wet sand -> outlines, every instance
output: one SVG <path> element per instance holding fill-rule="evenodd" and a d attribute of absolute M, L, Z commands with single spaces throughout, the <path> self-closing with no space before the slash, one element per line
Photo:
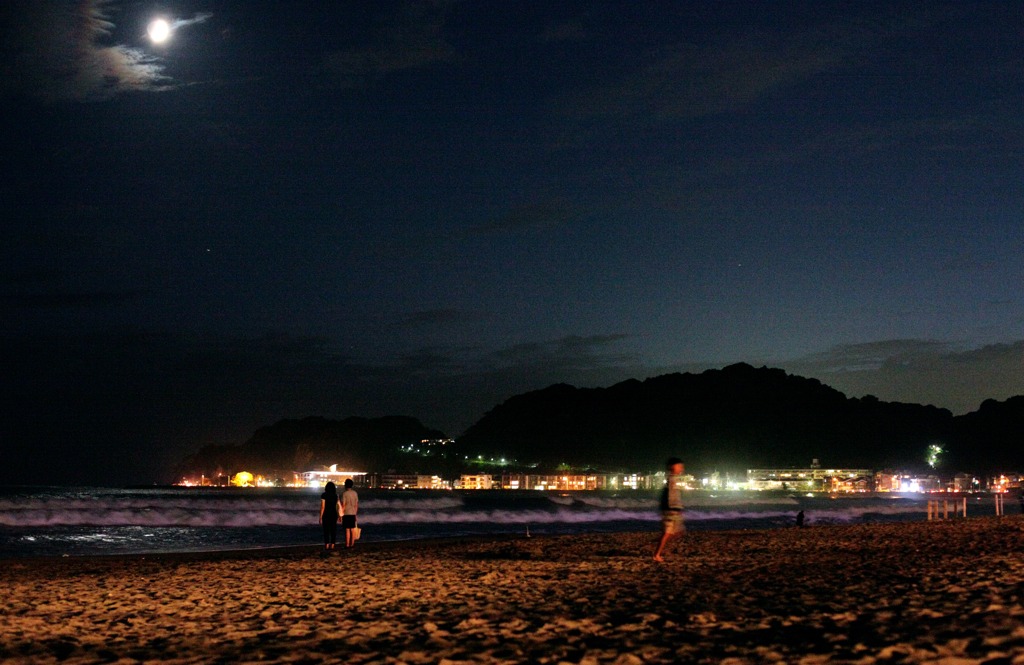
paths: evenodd
<path fill-rule="evenodd" d="M 1016 516 L 951 522 L 821 527 L 767 531 L 702 532 L 686 534 L 662 565 L 653 562 L 651 533 L 364 546 L 325 559 L 315 547 L 253 553 L 0 561 L 0 659 L 5 663 L 167 662 L 536 663 L 600 663 L 691 662 L 724 663 L 1024 663 L 1024 521 Z"/>

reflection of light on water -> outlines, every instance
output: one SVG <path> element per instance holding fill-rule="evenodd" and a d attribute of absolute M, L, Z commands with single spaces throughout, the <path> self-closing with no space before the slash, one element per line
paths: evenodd
<path fill-rule="evenodd" d="M 22 539 L 23 540 L 31 542 L 35 542 L 36 538 L 32 536 L 23 536 Z"/>
<path fill-rule="evenodd" d="M 119 539 L 111 536 L 103 532 L 93 533 L 71 535 L 67 538 L 72 541 L 87 542 L 95 542 L 116 543 Z M 124 540 L 123 538 L 119 540 Z"/>

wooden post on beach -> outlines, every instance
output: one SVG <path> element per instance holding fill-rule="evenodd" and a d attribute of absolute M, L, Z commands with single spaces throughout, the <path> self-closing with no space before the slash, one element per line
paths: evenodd
<path fill-rule="evenodd" d="M 927 521 L 941 520 L 950 520 L 951 512 L 954 519 L 959 513 L 962 517 L 966 517 L 967 505 L 967 500 L 964 496 L 961 501 L 956 501 L 948 499 L 931 499 L 927 501 Z M 940 506 L 941 508 L 941 517 L 940 514 Z"/>

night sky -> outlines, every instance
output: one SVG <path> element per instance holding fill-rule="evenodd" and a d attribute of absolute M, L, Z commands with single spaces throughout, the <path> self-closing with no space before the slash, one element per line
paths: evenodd
<path fill-rule="evenodd" d="M 58 2 L 4 0 L 0 38 L 4 241 L 0 247 L 2 482 L 129 483 L 164 480 L 169 466 L 205 443 L 237 443 L 282 417 L 411 415 L 454 436 L 511 395 L 562 381 L 583 387 L 746 361 L 816 378 L 851 395 L 934 404 L 959 414 L 1024 391 L 1024 84 L 1024 10 L 1018 2 L 308 2 L 304 1 Z M 146 26 L 160 16 L 173 26 L 169 40 L 153 44 Z"/>

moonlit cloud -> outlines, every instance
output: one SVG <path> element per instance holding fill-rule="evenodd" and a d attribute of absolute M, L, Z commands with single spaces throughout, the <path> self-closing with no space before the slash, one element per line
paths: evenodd
<path fill-rule="evenodd" d="M 165 90 L 171 83 L 156 58 L 139 49 L 120 44 L 108 44 L 114 25 L 110 19 L 110 3 L 105 0 L 94 0 L 83 2 L 34 2 L 30 0 L 12 2 L 4 8 L 7 20 L 3 35 L 7 50 L 14 56 L 3 59 L 0 92 L 6 95 L 25 95 L 51 101 L 84 101 L 105 99 L 126 91 Z"/>
<path fill-rule="evenodd" d="M 208 12 L 201 13 L 198 13 L 190 19 L 176 19 L 170 22 L 170 29 L 172 33 L 179 28 L 195 24 L 202 23 L 213 17 L 213 14 Z"/>

